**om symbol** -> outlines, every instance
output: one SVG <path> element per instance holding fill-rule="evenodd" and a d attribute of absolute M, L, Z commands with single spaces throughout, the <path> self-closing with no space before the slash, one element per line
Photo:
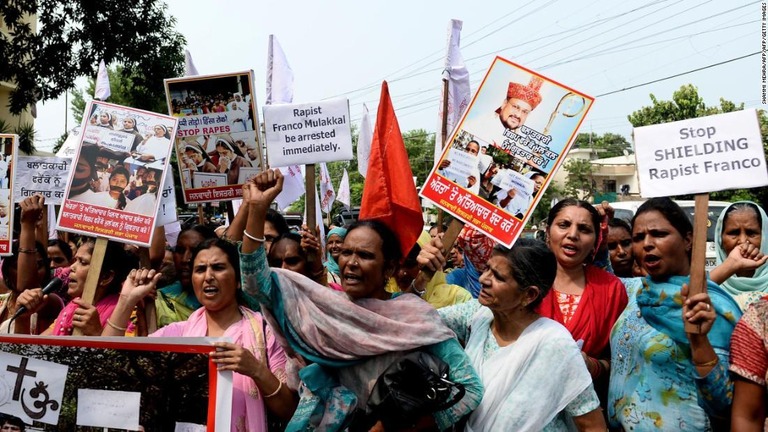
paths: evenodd
<path fill-rule="evenodd" d="M 26 389 L 22 390 L 21 397 L 21 401 L 22 407 L 27 415 L 32 419 L 37 420 L 44 417 L 48 409 L 48 405 L 50 405 L 50 409 L 55 412 L 59 407 L 59 402 L 50 399 L 47 389 L 47 385 L 41 381 L 35 383 L 35 387 L 29 392 L 30 397 L 34 399 L 33 406 L 40 411 L 33 411 L 24 403 L 24 393 Z"/>

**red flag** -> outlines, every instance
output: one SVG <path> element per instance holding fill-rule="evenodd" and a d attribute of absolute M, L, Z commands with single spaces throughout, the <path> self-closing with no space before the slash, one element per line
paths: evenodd
<path fill-rule="evenodd" d="M 419 197 L 414 182 L 407 153 L 391 101 L 387 83 L 383 81 L 375 128 L 373 135 L 366 179 L 361 204 L 360 219 L 373 219 L 384 223 L 397 235 L 404 257 L 415 244 L 423 228 L 423 221 Z"/>

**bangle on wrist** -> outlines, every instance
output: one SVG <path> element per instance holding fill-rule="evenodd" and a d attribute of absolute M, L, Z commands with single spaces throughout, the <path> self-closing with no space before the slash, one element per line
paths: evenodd
<path fill-rule="evenodd" d="M 108 318 L 106 322 L 107 324 L 107 325 L 118 331 L 124 332 L 127 331 L 127 327 L 120 327 L 111 322 L 110 318 L 109 320 Z"/>
<path fill-rule="evenodd" d="M 263 237 L 259 238 L 254 236 L 247 232 L 247 230 L 243 230 L 243 232 L 244 236 L 256 242 L 262 242 L 262 243 L 266 241 L 265 237 Z"/>
<path fill-rule="evenodd" d="M 426 290 L 419 290 L 415 285 L 416 279 L 415 279 L 411 282 L 410 287 L 411 291 L 415 294 L 421 297 L 425 294 Z"/>
<path fill-rule="evenodd" d="M 276 390 L 272 393 L 268 395 L 263 395 L 264 399 L 270 398 L 276 396 L 280 391 L 282 389 L 283 383 L 282 381 L 278 379 L 279 384 Z"/>
<path fill-rule="evenodd" d="M 32 254 L 36 254 L 37 252 L 38 251 L 34 248 L 29 249 L 20 247 L 19 246 L 18 251 L 19 253 Z"/>
<path fill-rule="evenodd" d="M 712 367 L 716 365 L 719 361 L 718 357 L 713 358 L 715 359 L 701 363 L 696 362 L 692 360 L 692 363 L 697 367 Z"/>

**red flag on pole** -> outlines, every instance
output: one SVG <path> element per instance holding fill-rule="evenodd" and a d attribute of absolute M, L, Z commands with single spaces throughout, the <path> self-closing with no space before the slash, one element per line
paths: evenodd
<path fill-rule="evenodd" d="M 367 174 L 361 204 L 360 219 L 375 219 L 385 224 L 397 235 L 404 257 L 416 243 L 423 228 L 423 220 L 419 198 L 414 182 L 407 153 L 391 101 L 387 83 L 383 83 L 371 148 Z"/>

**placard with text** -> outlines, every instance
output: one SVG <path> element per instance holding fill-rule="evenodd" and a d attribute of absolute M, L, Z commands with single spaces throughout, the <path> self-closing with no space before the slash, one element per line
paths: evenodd
<path fill-rule="evenodd" d="M 11 244 L 13 240 L 14 212 L 14 173 L 16 170 L 18 150 L 18 136 L 11 134 L 0 134 L 0 256 L 7 256 L 12 255 Z"/>
<path fill-rule="evenodd" d="M 175 142 L 175 147 L 182 183 L 185 204 L 232 200 L 242 197 L 243 172 L 262 171 L 264 167 L 255 92 L 253 88 L 253 71 L 225 74 L 192 76 L 165 80 L 166 96 L 170 114 L 179 119 L 179 127 Z M 225 180 L 211 183 L 209 174 L 220 174 Z M 205 181 L 195 177 L 205 177 Z"/>
<path fill-rule="evenodd" d="M 275 167 L 347 160 L 351 160 L 353 155 L 348 99 L 335 99 L 315 103 L 267 105 L 264 108 L 265 135 L 270 166 Z"/>
<path fill-rule="evenodd" d="M 641 195 L 647 198 L 711 192 L 724 190 L 759 187 L 768 185 L 768 173 L 761 133 L 756 110 L 749 109 L 733 112 L 649 126 L 634 128 L 634 135 L 637 165 Z"/>
<path fill-rule="evenodd" d="M 420 194 L 451 214 L 508 247 L 516 240 L 571 146 L 580 125 L 594 102 L 593 98 L 535 72 L 497 56 L 491 65 L 465 113 L 449 137 L 443 152 L 421 189 Z"/>
<path fill-rule="evenodd" d="M 226 339 L 216 338 L 189 338 L 67 337 L 4 335 L 0 337 L 0 413 L 17 417 L 37 430 L 81 430 L 85 426 L 126 430 L 167 431 L 174 430 L 178 424 L 198 425 L 199 430 L 215 431 L 230 430 L 232 402 L 232 371 L 219 372 L 208 356 L 213 342 Z"/>
<path fill-rule="evenodd" d="M 173 117 L 99 101 L 91 101 L 86 109 L 79 145 L 72 161 L 63 201 L 57 223 L 58 230 L 106 238 L 112 240 L 148 247 L 154 231 L 162 187 L 166 175 L 170 175 L 167 169 L 171 155 L 172 137 L 176 134 L 177 120 Z"/>

